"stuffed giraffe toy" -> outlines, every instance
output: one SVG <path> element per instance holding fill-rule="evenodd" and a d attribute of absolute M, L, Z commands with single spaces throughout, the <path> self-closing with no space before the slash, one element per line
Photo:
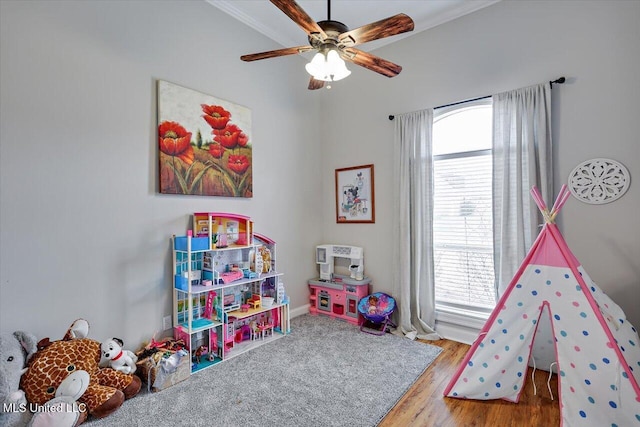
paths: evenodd
<path fill-rule="evenodd" d="M 27 372 L 22 376 L 21 387 L 29 403 L 43 404 L 55 397 L 58 388 L 66 378 L 75 375 L 78 381 L 89 381 L 86 390 L 77 400 L 86 407 L 89 415 L 98 418 L 106 417 L 118 409 L 126 399 L 133 397 L 138 393 L 141 387 L 141 382 L 138 377 L 120 372 L 110 368 L 99 368 L 101 357 L 101 343 L 86 337 L 88 333 L 88 322 L 83 319 L 77 319 L 71 326 L 62 340 L 50 342 L 47 337 L 38 343 L 38 350 L 29 360 Z"/>

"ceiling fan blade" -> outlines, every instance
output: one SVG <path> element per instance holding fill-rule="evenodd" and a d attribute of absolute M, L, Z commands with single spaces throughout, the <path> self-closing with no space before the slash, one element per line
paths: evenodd
<path fill-rule="evenodd" d="M 321 80 L 318 80 L 313 77 L 311 77 L 309 82 L 308 89 L 311 90 L 315 90 L 323 88 L 325 82 Z"/>
<path fill-rule="evenodd" d="M 309 35 L 316 33 L 321 35 L 322 39 L 326 39 L 326 35 L 320 26 L 293 0 L 270 0 L 270 1 L 296 23 Z"/>
<path fill-rule="evenodd" d="M 301 53 L 306 52 L 314 48 L 310 46 L 299 46 L 297 47 L 292 47 L 258 53 L 245 55 L 241 56 L 240 59 L 247 62 L 252 61 L 270 58 L 297 54 Z"/>
<path fill-rule="evenodd" d="M 363 51 L 353 48 L 347 48 L 342 50 L 343 54 L 342 57 L 358 65 L 383 75 L 389 77 L 393 77 L 397 75 L 401 72 L 402 68 L 401 66 L 379 57 Z"/>
<path fill-rule="evenodd" d="M 414 23 L 412 19 L 405 14 L 401 13 L 391 17 L 372 23 L 360 27 L 340 34 L 339 39 L 339 44 L 349 47 L 375 40 L 384 38 L 411 31 L 414 29 Z"/>

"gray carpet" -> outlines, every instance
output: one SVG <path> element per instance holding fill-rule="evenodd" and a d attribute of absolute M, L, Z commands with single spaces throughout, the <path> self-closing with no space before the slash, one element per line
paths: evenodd
<path fill-rule="evenodd" d="M 157 393 L 142 392 L 137 396 L 125 402 L 118 411 L 104 419 L 88 421 L 87 427 L 111 426 L 226 426 L 250 427 L 313 426 L 376 426 L 440 352 L 440 348 L 388 334 L 376 336 L 360 332 L 357 326 L 323 316 L 302 315 L 291 320 L 291 334 L 195 374 L 187 380 Z"/>

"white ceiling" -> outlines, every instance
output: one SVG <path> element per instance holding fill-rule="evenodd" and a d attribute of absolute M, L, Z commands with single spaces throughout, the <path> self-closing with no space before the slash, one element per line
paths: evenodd
<path fill-rule="evenodd" d="M 367 43 L 360 48 L 369 51 L 402 39 L 496 3 L 501 0 L 331 0 L 331 19 L 342 22 L 352 29 L 401 13 L 405 13 L 412 18 L 415 24 L 414 31 Z M 280 45 L 273 48 L 302 46 L 308 44 L 307 37 L 304 31 L 275 6 L 266 0 L 205 0 L 209 3 L 273 40 Z M 298 0 L 297 2 L 313 20 L 318 21 L 327 20 L 327 0 Z"/>

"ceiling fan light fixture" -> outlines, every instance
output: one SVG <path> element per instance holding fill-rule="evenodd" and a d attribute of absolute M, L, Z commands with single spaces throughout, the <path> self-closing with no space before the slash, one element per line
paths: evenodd
<path fill-rule="evenodd" d="M 330 49 L 327 51 L 323 51 L 316 53 L 311 61 L 305 67 L 306 71 L 317 80 L 326 81 L 338 81 L 350 75 L 351 71 L 347 69 L 346 64 L 335 49 Z"/>
<path fill-rule="evenodd" d="M 315 78 L 319 80 L 324 80 L 320 76 L 324 77 L 325 68 L 326 68 L 325 64 L 326 62 L 324 54 L 320 52 L 317 52 L 309 63 L 305 65 L 306 71 Z"/>
<path fill-rule="evenodd" d="M 401 13 L 350 30 L 344 23 L 331 19 L 331 0 L 327 0 L 327 20 L 316 21 L 309 16 L 295 0 L 269 0 L 280 10 L 299 26 L 307 35 L 309 45 L 279 49 L 247 55 L 242 55 L 240 59 L 247 62 L 290 55 L 299 54 L 313 50 L 318 52 L 305 68 L 312 77 L 309 81 L 308 90 L 315 90 L 325 87 L 329 88 L 328 82 L 337 81 L 345 78 L 352 73 L 347 68 L 344 60 L 387 77 L 397 76 L 402 70 L 401 66 L 369 53 L 354 48 L 354 46 L 380 39 L 405 33 L 414 30 L 414 21 L 405 14 Z"/>

